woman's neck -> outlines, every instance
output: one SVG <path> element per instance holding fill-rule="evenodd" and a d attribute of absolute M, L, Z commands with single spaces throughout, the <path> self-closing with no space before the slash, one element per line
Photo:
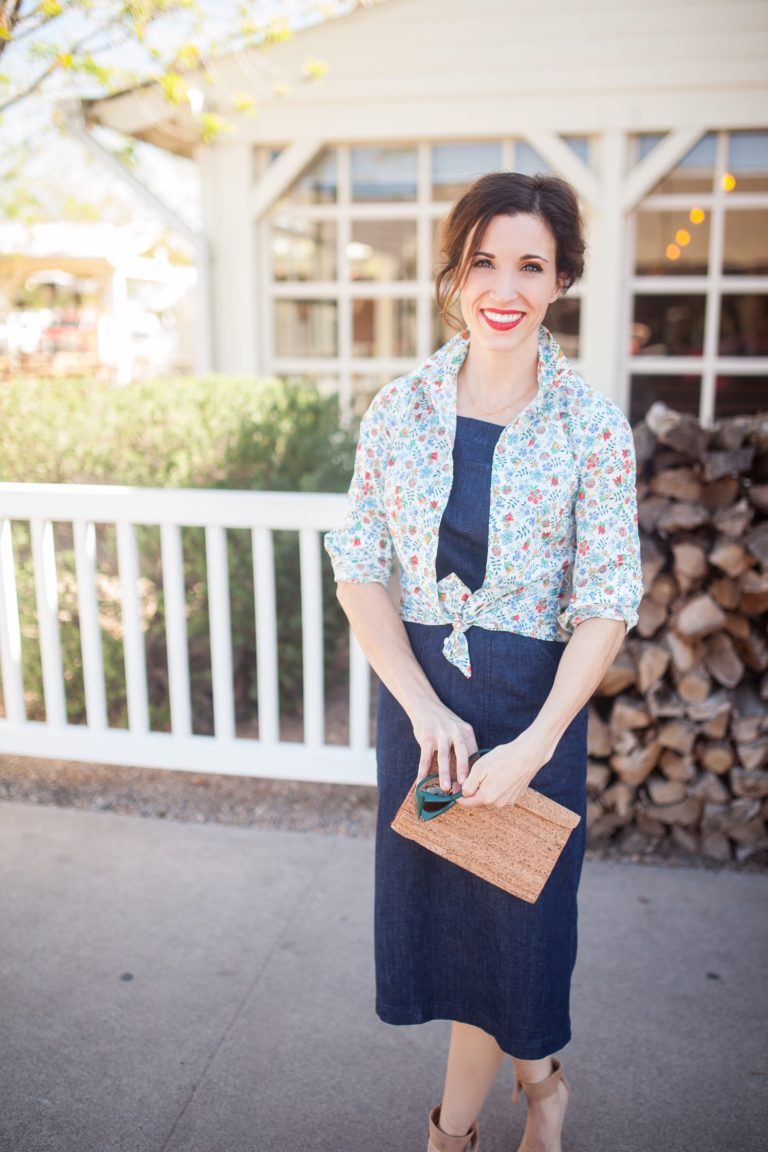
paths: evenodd
<path fill-rule="evenodd" d="M 514 352 L 496 353 L 475 342 L 471 345 L 459 373 L 457 383 L 457 414 L 506 424 L 535 397 L 537 387 L 538 359 L 538 344 L 524 346 Z"/>

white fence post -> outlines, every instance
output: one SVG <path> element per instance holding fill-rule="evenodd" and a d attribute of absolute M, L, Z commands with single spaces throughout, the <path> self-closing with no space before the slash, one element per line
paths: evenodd
<path fill-rule="evenodd" d="M 95 524 L 77 520 L 73 523 L 81 646 L 88 727 L 104 730 L 107 726 L 107 714 L 101 634 L 99 621 L 96 579 L 96 539 Z"/>
<path fill-rule="evenodd" d="M 313 529 L 302 529 L 300 533 L 301 599 L 302 613 L 303 688 L 304 710 L 304 741 L 311 746 L 320 746 L 324 741 L 324 689 L 322 577 L 320 543 L 317 532 Z"/>
<path fill-rule="evenodd" d="M 207 525 L 205 530 L 208 583 L 208 600 L 211 652 L 211 665 L 215 735 L 219 738 L 233 739 L 235 731 L 230 605 L 225 529 L 218 525 Z"/>
<path fill-rule="evenodd" d="M 192 730 L 186 619 L 185 612 L 186 599 L 181 534 L 179 526 L 164 521 L 161 525 L 162 575 L 164 599 L 169 689 L 172 731 L 179 735 L 190 735 Z"/>
<path fill-rule="evenodd" d="M 6 719 L 15 724 L 23 724 L 25 717 L 23 689 L 21 638 L 12 538 L 12 524 L 10 518 L 0 521 L 0 663 Z"/>
<path fill-rule="evenodd" d="M 37 610 L 47 723 L 59 727 L 66 723 L 66 713 L 58 612 L 59 607 L 56 565 L 52 521 L 33 518 L 30 523 L 35 575 Z"/>
<path fill-rule="evenodd" d="M 121 584 L 122 602 L 123 640 L 129 730 L 135 734 L 149 732 L 149 715 L 145 649 L 142 626 L 139 587 L 139 567 L 135 528 L 133 523 L 120 521 L 117 525 L 118 564 Z"/>
<path fill-rule="evenodd" d="M 273 544 L 271 531 L 266 528 L 255 528 L 252 534 L 255 598 L 257 677 L 258 719 L 259 740 L 267 745 L 277 744 L 279 738 L 279 692 L 277 648 L 277 622 Z"/>

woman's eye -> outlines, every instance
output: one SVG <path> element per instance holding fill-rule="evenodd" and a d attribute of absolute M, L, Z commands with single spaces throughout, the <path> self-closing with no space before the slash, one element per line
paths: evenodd
<path fill-rule="evenodd" d="M 473 263 L 473 267 L 481 267 L 486 266 L 491 267 L 491 261 L 487 258 L 477 258 Z"/>
<path fill-rule="evenodd" d="M 532 270 L 536 272 L 541 272 L 542 268 L 539 264 L 528 263 L 522 267 L 524 271 Z"/>

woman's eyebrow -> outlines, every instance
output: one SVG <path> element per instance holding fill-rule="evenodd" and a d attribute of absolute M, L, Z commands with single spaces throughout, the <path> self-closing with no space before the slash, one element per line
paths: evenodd
<path fill-rule="evenodd" d="M 521 260 L 525 260 L 536 259 L 545 262 L 549 262 L 548 258 L 538 254 L 528 253 L 530 254 L 525 254 L 520 257 Z M 474 258 L 479 257 L 486 257 L 491 259 L 495 259 L 495 256 L 490 252 L 479 250 L 473 254 Z"/>

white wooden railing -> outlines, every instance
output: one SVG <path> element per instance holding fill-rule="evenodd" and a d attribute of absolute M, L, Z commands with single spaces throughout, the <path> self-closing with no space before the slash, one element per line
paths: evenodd
<path fill-rule="evenodd" d="M 373 783 L 374 769 L 369 737 L 370 670 L 358 645 L 350 636 L 349 740 L 347 745 L 328 744 L 325 731 L 321 534 L 341 519 L 344 498 L 339 495 L 0 483 L 0 657 L 4 714 L 0 721 L 0 752 L 61 759 L 328 782 Z M 303 743 L 281 741 L 278 683 L 278 642 L 272 532 L 282 529 L 298 532 L 301 579 L 295 595 L 301 600 L 303 679 Z M 236 734 L 226 529 L 249 529 L 253 557 L 258 713 L 258 739 L 241 738 Z M 193 728 L 187 637 L 187 614 L 181 528 L 203 526 L 205 533 L 214 735 L 196 735 Z M 146 660 L 139 593 L 138 525 L 159 525 L 171 723 L 169 732 L 151 731 Z M 127 728 L 110 727 L 108 720 L 96 576 L 96 525 L 113 525 L 116 533 L 124 650 Z M 68 723 L 59 615 L 59 584 L 53 526 L 63 522 L 72 525 L 86 723 Z M 44 693 L 45 721 L 27 719 L 22 667 L 22 640 L 12 522 L 27 521 L 31 536 L 38 636 Z"/>

